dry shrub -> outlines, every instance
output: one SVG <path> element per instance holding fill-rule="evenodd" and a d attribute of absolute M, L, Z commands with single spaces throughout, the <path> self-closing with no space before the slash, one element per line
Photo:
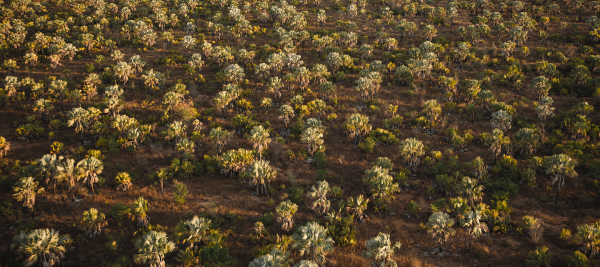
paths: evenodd
<path fill-rule="evenodd" d="M 152 154 L 158 156 L 158 158 L 162 159 L 164 154 L 165 154 L 165 150 L 164 149 L 160 143 L 153 143 L 149 145 L 152 151 Z"/>
<path fill-rule="evenodd" d="M 80 198 L 85 198 L 88 194 L 88 190 L 86 187 L 82 186 L 78 186 L 76 185 L 72 190 L 72 194 L 77 198 L 82 199 Z"/>
<path fill-rule="evenodd" d="M 135 166 L 139 171 L 141 173 L 146 173 L 149 165 L 146 157 L 138 155 L 139 156 L 135 156 L 134 161 Z"/>
<path fill-rule="evenodd" d="M 212 97 L 207 95 L 197 95 L 196 97 L 195 95 L 195 100 L 199 107 L 211 107 L 212 105 Z"/>
<path fill-rule="evenodd" d="M 185 122 L 188 122 L 192 120 L 197 117 L 198 113 L 196 109 L 192 100 L 186 100 L 188 101 L 183 101 L 176 106 L 175 109 L 175 116 Z"/>
<path fill-rule="evenodd" d="M 529 229 L 528 228 L 528 232 L 531 238 L 532 238 L 532 242 L 535 244 L 539 244 L 541 242 L 543 234 L 543 228 L 540 222 L 538 221 L 534 226 Z"/>
<path fill-rule="evenodd" d="M 416 256 L 412 254 L 404 256 L 406 255 L 399 256 L 396 260 L 398 266 L 417 267 L 427 267 L 434 266 L 430 264 L 422 261 Z"/>
<path fill-rule="evenodd" d="M 198 91 L 198 85 L 194 83 L 190 83 L 187 87 L 186 89 L 188 90 L 189 94 L 191 97 L 195 97 L 197 96 L 199 92 Z"/>
<path fill-rule="evenodd" d="M 269 150 L 272 151 L 273 158 L 276 160 L 283 159 L 285 155 L 285 145 L 279 142 L 275 141 L 273 143 L 272 141 L 269 147 Z"/>

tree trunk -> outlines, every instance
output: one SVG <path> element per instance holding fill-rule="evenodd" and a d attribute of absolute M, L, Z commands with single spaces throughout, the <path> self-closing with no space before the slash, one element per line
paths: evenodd
<path fill-rule="evenodd" d="M 160 181 L 161 193 L 162 194 L 164 194 L 163 187 L 164 181 L 161 177 Z"/>

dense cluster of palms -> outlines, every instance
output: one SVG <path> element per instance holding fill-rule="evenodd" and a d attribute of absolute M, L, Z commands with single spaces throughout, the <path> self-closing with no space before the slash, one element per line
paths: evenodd
<path fill-rule="evenodd" d="M 479 236 L 513 234 L 530 237 L 535 245 L 541 242 L 544 222 L 528 215 L 519 222 L 512 218 L 510 204 L 519 191 L 543 196 L 540 205 L 570 205 L 575 194 L 598 193 L 600 123 L 594 110 L 600 96 L 600 57 L 597 53 L 600 40 L 599 1 L 437 1 L 338 0 L 254 1 L 213 0 L 153 1 L 66 0 L 45 2 L 17 0 L 0 5 L 0 71 L 1 75 L 0 104 L 11 128 L 0 137 L 2 184 L 12 184 L 12 196 L 35 219 L 40 194 L 66 195 L 69 203 L 107 193 L 106 188 L 125 195 L 152 184 L 163 194 L 174 185 L 179 204 L 185 202 L 186 184 L 198 177 L 227 180 L 265 200 L 271 213 L 256 220 L 253 242 L 261 246 L 249 266 L 330 266 L 335 247 L 356 245 L 358 223 L 406 212 L 443 252 L 443 245 L 464 234 L 469 237 L 469 252 Z M 26 266 L 54 266 L 67 255 L 72 243 L 100 236 L 102 231 L 128 223 L 122 217 L 133 221 L 136 264 L 165 267 L 172 252 L 183 266 L 197 266 L 211 254 L 228 254 L 218 216 L 191 216 L 170 229 L 150 223 L 152 200 L 138 195 L 111 211 L 110 219 L 96 207 L 87 207 L 79 224 L 82 237 L 74 240 L 51 229 L 27 229 L 14 237 L 10 252 Z M 597 221 L 587 220 L 579 225 L 567 225 L 561 237 L 577 243 L 578 249 L 567 261 L 574 266 L 585 266 L 600 252 L 600 227 Z M 382 228 L 377 236 L 362 237 L 367 249 L 361 255 L 377 266 L 398 266 L 393 254 L 401 245 L 390 241 L 399 234 Z M 120 159 L 147 151 L 170 160 L 169 166 L 158 166 L 148 178 L 120 170 L 114 177 L 106 159 Z M 45 143 L 49 150 L 25 161 L 11 153 L 28 143 Z M 528 266 L 548 265 L 551 248 L 543 245 L 529 253 Z M 300 176 L 304 184 L 296 185 L 293 168 L 314 162 L 318 180 Z M 334 164 L 347 164 L 357 170 L 351 177 L 336 178 L 326 171 Z M 397 196 L 416 193 L 424 196 L 404 207 Z M 359 155 L 366 163 L 342 163 L 348 153 Z M 220 264 L 237 264 L 227 255 Z M 278 232 L 275 240 L 269 232 Z"/>

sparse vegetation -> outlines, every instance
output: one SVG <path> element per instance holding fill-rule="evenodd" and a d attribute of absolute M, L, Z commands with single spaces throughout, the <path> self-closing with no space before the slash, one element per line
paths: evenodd
<path fill-rule="evenodd" d="M 482 0 L 323 1 L 319 0 L 210 1 L 64 0 L 56 1 L 0 0 L 0 239 L 14 242 L 0 242 L 0 265 L 5 266 L 223 266 L 501 266 L 595 266 L 600 249 L 600 114 L 600 1 Z M 390 240 L 402 241 L 409 250 L 398 253 Z"/>

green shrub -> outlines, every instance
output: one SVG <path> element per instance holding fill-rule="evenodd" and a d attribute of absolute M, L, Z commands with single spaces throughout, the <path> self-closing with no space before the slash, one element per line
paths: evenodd
<path fill-rule="evenodd" d="M 258 219 L 266 226 L 269 226 L 273 224 L 274 220 L 274 214 L 272 212 L 266 213 Z"/>
<path fill-rule="evenodd" d="M 330 237 L 334 239 L 336 245 L 341 246 L 353 246 L 356 242 L 356 228 L 352 224 L 354 220 L 354 215 L 343 217 L 327 217 L 329 218 L 325 225 L 326 228 Z"/>
<path fill-rule="evenodd" d="M 176 189 L 173 194 L 174 199 L 175 203 L 179 205 L 183 205 L 185 203 L 185 199 L 188 193 L 187 187 L 185 184 L 181 183 L 177 183 L 176 188 Z"/>
<path fill-rule="evenodd" d="M 208 246 L 201 249 L 199 254 L 202 262 L 202 266 L 213 267 L 220 267 L 233 266 L 237 265 L 237 260 L 229 255 L 229 249 L 222 247 L 218 245 Z"/>
<path fill-rule="evenodd" d="M 313 157 L 315 165 L 316 165 L 318 169 L 325 166 L 327 163 L 326 157 L 324 152 L 320 151 L 319 151 L 315 153 Z"/>
<path fill-rule="evenodd" d="M 89 74 L 90 73 L 94 72 L 95 68 L 95 65 L 92 63 L 88 63 L 90 64 L 86 64 L 86 70 Z"/>
<path fill-rule="evenodd" d="M 363 150 L 365 153 L 369 153 L 370 154 L 374 152 L 374 147 L 376 143 L 376 142 L 373 138 L 369 137 L 366 138 L 358 144 L 359 149 Z"/>
<path fill-rule="evenodd" d="M 447 212 L 448 210 L 448 206 L 446 200 L 443 198 L 439 198 L 430 204 L 430 205 L 432 212 Z"/>
<path fill-rule="evenodd" d="M 589 259 L 586 256 L 586 255 L 578 251 L 575 251 L 571 256 L 567 256 L 567 262 L 569 267 L 586 267 L 590 265 Z"/>
<path fill-rule="evenodd" d="M 288 191 L 289 200 L 294 203 L 298 205 L 301 205 L 303 202 L 303 189 L 300 187 L 294 186 L 292 186 L 288 188 L 287 193 Z"/>
<path fill-rule="evenodd" d="M 109 210 L 108 215 L 117 220 L 120 220 L 125 218 L 129 216 L 128 215 L 130 211 L 130 207 L 122 204 L 121 203 L 117 203 L 116 205 L 111 207 L 110 212 Z"/>
<path fill-rule="evenodd" d="M 386 130 L 378 128 L 377 129 L 370 132 L 369 137 L 376 141 L 377 143 L 385 145 L 395 145 L 399 143 L 399 141 L 395 136 L 394 134 L 387 130 Z"/>

